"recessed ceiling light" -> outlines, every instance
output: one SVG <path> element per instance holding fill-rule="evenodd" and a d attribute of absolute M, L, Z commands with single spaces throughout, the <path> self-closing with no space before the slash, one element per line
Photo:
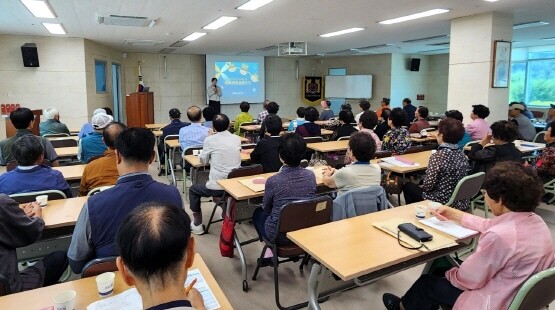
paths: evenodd
<path fill-rule="evenodd" d="M 364 30 L 366 28 L 350 28 L 348 29 L 342 30 L 324 34 L 318 36 L 322 37 L 331 37 L 346 34 Z"/>
<path fill-rule="evenodd" d="M 184 41 L 193 41 L 201 37 L 202 37 L 208 33 L 200 32 L 195 32 L 182 39 Z"/>
<path fill-rule="evenodd" d="M 66 34 L 66 32 L 63 27 L 62 24 L 54 23 L 42 23 L 43 25 L 50 33 L 55 34 Z"/>
<path fill-rule="evenodd" d="M 520 29 L 534 27 L 547 25 L 549 24 L 548 22 L 538 21 L 535 21 L 531 22 L 521 23 L 513 25 L 513 29 Z"/>
<path fill-rule="evenodd" d="M 485 0 L 483 1 L 492 2 L 496 2 L 499 0 Z"/>
<path fill-rule="evenodd" d="M 213 22 L 203 27 L 203 29 L 209 29 L 214 30 L 219 28 L 237 19 L 239 17 L 235 17 L 223 16 Z"/>
<path fill-rule="evenodd" d="M 246 3 L 238 7 L 237 8 L 237 9 L 244 10 L 255 10 L 273 1 L 274 0 L 251 0 Z"/>
<path fill-rule="evenodd" d="M 46 1 L 28 0 L 20 0 L 26 7 L 35 17 L 42 18 L 54 18 L 56 17 L 54 13 Z"/>
<path fill-rule="evenodd" d="M 413 14 L 401 17 L 383 21 L 378 22 L 381 24 L 393 24 L 407 21 L 426 17 L 449 12 L 451 10 L 445 9 L 435 9 L 427 11 Z"/>

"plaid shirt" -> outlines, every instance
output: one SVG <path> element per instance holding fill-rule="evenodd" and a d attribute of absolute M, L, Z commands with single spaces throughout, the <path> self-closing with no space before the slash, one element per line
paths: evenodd
<path fill-rule="evenodd" d="M 258 114 L 257 121 L 260 123 L 262 123 L 266 117 L 267 115 L 268 117 L 269 113 L 267 110 L 264 110 Z"/>

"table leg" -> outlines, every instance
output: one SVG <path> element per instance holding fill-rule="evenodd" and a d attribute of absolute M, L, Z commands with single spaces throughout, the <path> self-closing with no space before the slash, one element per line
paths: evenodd
<path fill-rule="evenodd" d="M 308 286 L 308 295 L 309 297 L 308 310 L 320 310 L 319 303 L 318 305 L 319 286 L 325 272 L 325 268 L 319 263 L 317 262 L 312 265 L 311 272 L 309 277 Z"/>
<path fill-rule="evenodd" d="M 247 273 L 247 262 L 239 240 L 236 233 L 235 235 L 234 233 L 234 244 L 237 251 L 238 252 L 241 264 L 242 276 L 243 290 L 246 291 L 248 290 Z M 227 209 L 228 210 L 229 208 L 229 204 Z"/>
<path fill-rule="evenodd" d="M 171 176 L 171 181 L 173 185 L 177 187 L 177 185 L 174 168 L 174 158 L 175 148 L 171 148 L 169 153 L 169 160 Z"/>

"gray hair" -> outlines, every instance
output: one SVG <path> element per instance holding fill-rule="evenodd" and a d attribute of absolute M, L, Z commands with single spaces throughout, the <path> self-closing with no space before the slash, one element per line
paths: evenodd
<path fill-rule="evenodd" d="M 60 114 L 57 108 L 51 107 L 43 110 L 44 115 L 47 120 L 54 119 L 55 116 Z"/>

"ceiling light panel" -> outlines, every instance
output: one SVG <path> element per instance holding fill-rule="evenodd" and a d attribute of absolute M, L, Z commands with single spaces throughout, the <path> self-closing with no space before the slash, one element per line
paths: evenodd
<path fill-rule="evenodd" d="M 446 13 L 450 11 L 451 10 L 445 9 L 435 9 L 427 11 L 413 14 L 388 20 L 378 22 L 381 24 L 394 24 L 417 19 L 431 16 Z"/>
<path fill-rule="evenodd" d="M 237 8 L 237 9 L 242 10 L 255 10 L 273 1 L 274 0 L 251 0 L 238 7 Z"/>
<path fill-rule="evenodd" d="M 334 32 L 318 35 L 321 37 L 331 37 L 346 34 L 361 31 L 365 29 L 366 28 L 348 28 L 350 29 L 346 29 Z"/>
<path fill-rule="evenodd" d="M 435 40 L 447 38 L 450 36 L 448 35 L 440 35 L 436 36 L 426 37 L 424 38 L 414 39 L 402 41 L 404 43 L 417 43 L 422 42 Z"/>
<path fill-rule="evenodd" d="M 49 5 L 46 1 L 32 0 L 21 0 L 22 4 L 36 17 L 41 18 L 56 18 L 56 17 L 53 11 Z"/>
<path fill-rule="evenodd" d="M 195 32 L 182 39 L 184 41 L 193 41 L 197 39 L 206 35 L 208 33 L 200 32 Z"/>
<path fill-rule="evenodd" d="M 544 26 L 549 24 L 548 22 L 540 21 L 535 21 L 531 22 L 521 23 L 513 25 L 513 29 L 520 29 L 534 27 L 540 26 Z"/>
<path fill-rule="evenodd" d="M 220 28 L 237 19 L 238 17 L 223 16 L 221 17 L 209 24 L 203 27 L 203 29 L 215 30 L 216 29 Z"/>
<path fill-rule="evenodd" d="M 63 27 L 62 24 L 54 23 L 42 23 L 43 25 L 50 33 L 55 34 L 66 34 L 66 32 Z"/>

